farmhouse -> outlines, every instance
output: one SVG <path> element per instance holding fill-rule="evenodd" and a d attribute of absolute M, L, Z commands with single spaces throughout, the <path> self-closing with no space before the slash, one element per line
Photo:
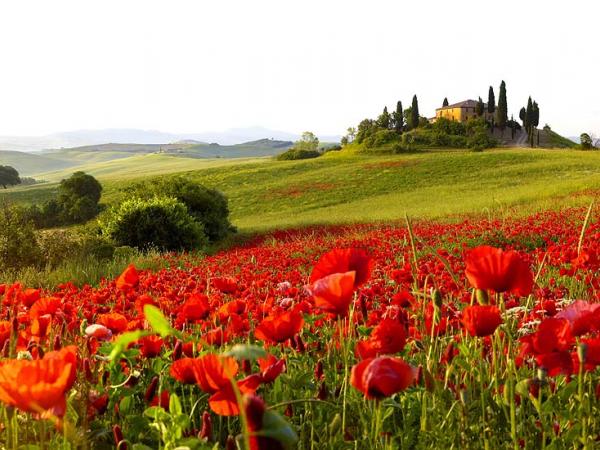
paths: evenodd
<path fill-rule="evenodd" d="M 434 122 L 439 118 L 444 118 L 460 122 L 465 122 L 472 118 L 477 117 L 476 109 L 478 101 L 474 100 L 466 100 L 464 101 L 436 109 L 436 116 L 430 119 L 430 122 Z M 484 104 L 484 113 L 483 117 L 487 120 L 492 120 L 493 116 L 493 113 L 488 113 L 487 108 L 487 104 Z"/>

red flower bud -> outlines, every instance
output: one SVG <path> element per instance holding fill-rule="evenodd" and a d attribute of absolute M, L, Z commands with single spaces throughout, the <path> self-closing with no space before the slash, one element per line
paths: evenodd
<path fill-rule="evenodd" d="M 202 419 L 202 427 L 198 437 L 201 440 L 205 440 L 210 441 L 212 438 L 212 420 L 210 415 L 207 410 L 203 412 Z"/>
<path fill-rule="evenodd" d="M 151 381 L 145 393 L 144 397 L 146 401 L 147 402 L 151 402 L 154 397 L 155 396 L 158 385 L 158 380 L 159 382 L 158 376 L 154 376 Z"/>
<path fill-rule="evenodd" d="M 127 450 L 127 445 L 124 441 L 124 439 L 122 431 L 120 426 L 118 425 L 114 425 L 113 428 L 113 435 L 115 442 L 115 444 L 118 450 Z"/>

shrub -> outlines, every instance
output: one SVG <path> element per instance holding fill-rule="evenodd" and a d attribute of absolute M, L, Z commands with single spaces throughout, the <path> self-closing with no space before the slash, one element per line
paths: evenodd
<path fill-rule="evenodd" d="M 276 159 L 281 161 L 290 160 L 294 160 L 309 159 L 318 157 L 322 155 L 319 151 L 315 150 L 306 150 L 292 148 L 281 154 L 277 155 Z"/>
<path fill-rule="evenodd" d="M 195 220 L 204 226 L 204 231 L 211 242 L 217 241 L 224 238 L 229 233 L 235 231 L 235 227 L 229 222 L 229 211 L 227 198 L 219 191 L 205 187 L 183 176 L 174 176 L 176 177 L 164 178 L 157 182 L 145 182 L 133 186 L 128 192 L 133 196 L 148 200 L 156 196 L 172 197 L 183 203 Z"/>
<path fill-rule="evenodd" d="M 203 225 L 194 219 L 189 213 L 184 203 L 172 197 L 155 197 L 148 200 L 133 198 L 110 210 L 100 221 L 100 225 L 103 235 L 110 237 L 118 246 L 129 246 L 144 250 L 155 248 L 162 250 L 177 250 L 202 248 L 206 246 L 207 240 Z"/>
<path fill-rule="evenodd" d="M 5 206 L 0 209 L 0 269 L 4 270 L 9 269 L 17 269 L 34 266 L 38 267 L 43 264 L 42 254 L 36 238 L 34 226 L 33 222 L 29 219 L 22 209 L 13 208 Z"/>
<path fill-rule="evenodd" d="M 455 135 L 464 136 L 466 133 L 466 129 L 465 125 L 459 122 L 445 118 L 438 118 L 431 126 L 433 129 L 448 135 Z"/>

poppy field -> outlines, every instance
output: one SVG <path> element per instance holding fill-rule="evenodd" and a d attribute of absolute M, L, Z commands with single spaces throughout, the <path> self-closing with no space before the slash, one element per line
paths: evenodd
<path fill-rule="evenodd" d="M 473 218 L 456 223 L 409 220 L 386 224 L 323 226 L 271 232 L 202 259 L 168 255 L 170 268 L 154 272 L 130 266 L 117 278 L 93 287 L 64 284 L 49 292 L 17 284 L 0 285 L 0 440 L 4 449 L 107 449 L 409 449 L 596 448 L 600 442 L 600 316 L 600 228 L 592 206 L 502 220 Z"/>

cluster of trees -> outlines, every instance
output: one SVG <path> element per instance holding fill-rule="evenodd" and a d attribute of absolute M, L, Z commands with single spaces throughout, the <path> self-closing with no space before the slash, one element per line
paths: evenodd
<path fill-rule="evenodd" d="M 539 119 L 540 115 L 539 110 L 539 106 L 537 102 L 532 100 L 531 95 L 528 99 L 527 105 L 526 107 L 522 107 L 519 113 L 519 118 L 521 119 L 524 128 L 528 134 L 529 142 L 531 147 L 533 147 L 535 138 L 537 135 L 537 143 L 539 146 L 539 130 L 537 130 L 539 123 Z"/>
<path fill-rule="evenodd" d="M 582 133 L 580 136 L 580 145 L 581 149 L 585 150 L 589 150 L 597 148 L 600 146 L 600 138 L 597 138 L 594 134 L 586 133 Z"/>
<path fill-rule="evenodd" d="M 0 185 L 5 189 L 10 186 L 21 184 L 22 181 L 17 170 L 13 166 L 8 166 L 0 165 Z"/>
<path fill-rule="evenodd" d="M 82 223 L 86 222 L 96 216 L 100 211 L 100 207 L 99 203 L 102 191 L 102 185 L 92 176 L 80 171 L 74 173 L 71 177 L 62 180 L 59 185 L 57 197 L 50 200 L 40 205 L 33 205 L 27 209 L 28 218 L 33 221 L 37 228 L 45 228 Z"/>
<path fill-rule="evenodd" d="M 319 139 L 315 134 L 309 131 L 305 131 L 299 140 L 294 143 L 294 146 L 283 153 L 278 155 L 275 159 L 282 160 L 294 160 L 315 158 L 321 156 L 322 153 L 319 150 Z"/>
<path fill-rule="evenodd" d="M 102 234 L 120 246 L 129 246 L 144 250 L 152 248 L 163 250 L 202 249 L 209 243 L 219 241 L 235 229 L 229 221 L 228 201 L 222 193 L 214 189 L 207 188 L 182 176 L 151 182 L 138 183 L 127 190 L 129 199 L 112 208 L 100 217 L 99 222 Z"/>

